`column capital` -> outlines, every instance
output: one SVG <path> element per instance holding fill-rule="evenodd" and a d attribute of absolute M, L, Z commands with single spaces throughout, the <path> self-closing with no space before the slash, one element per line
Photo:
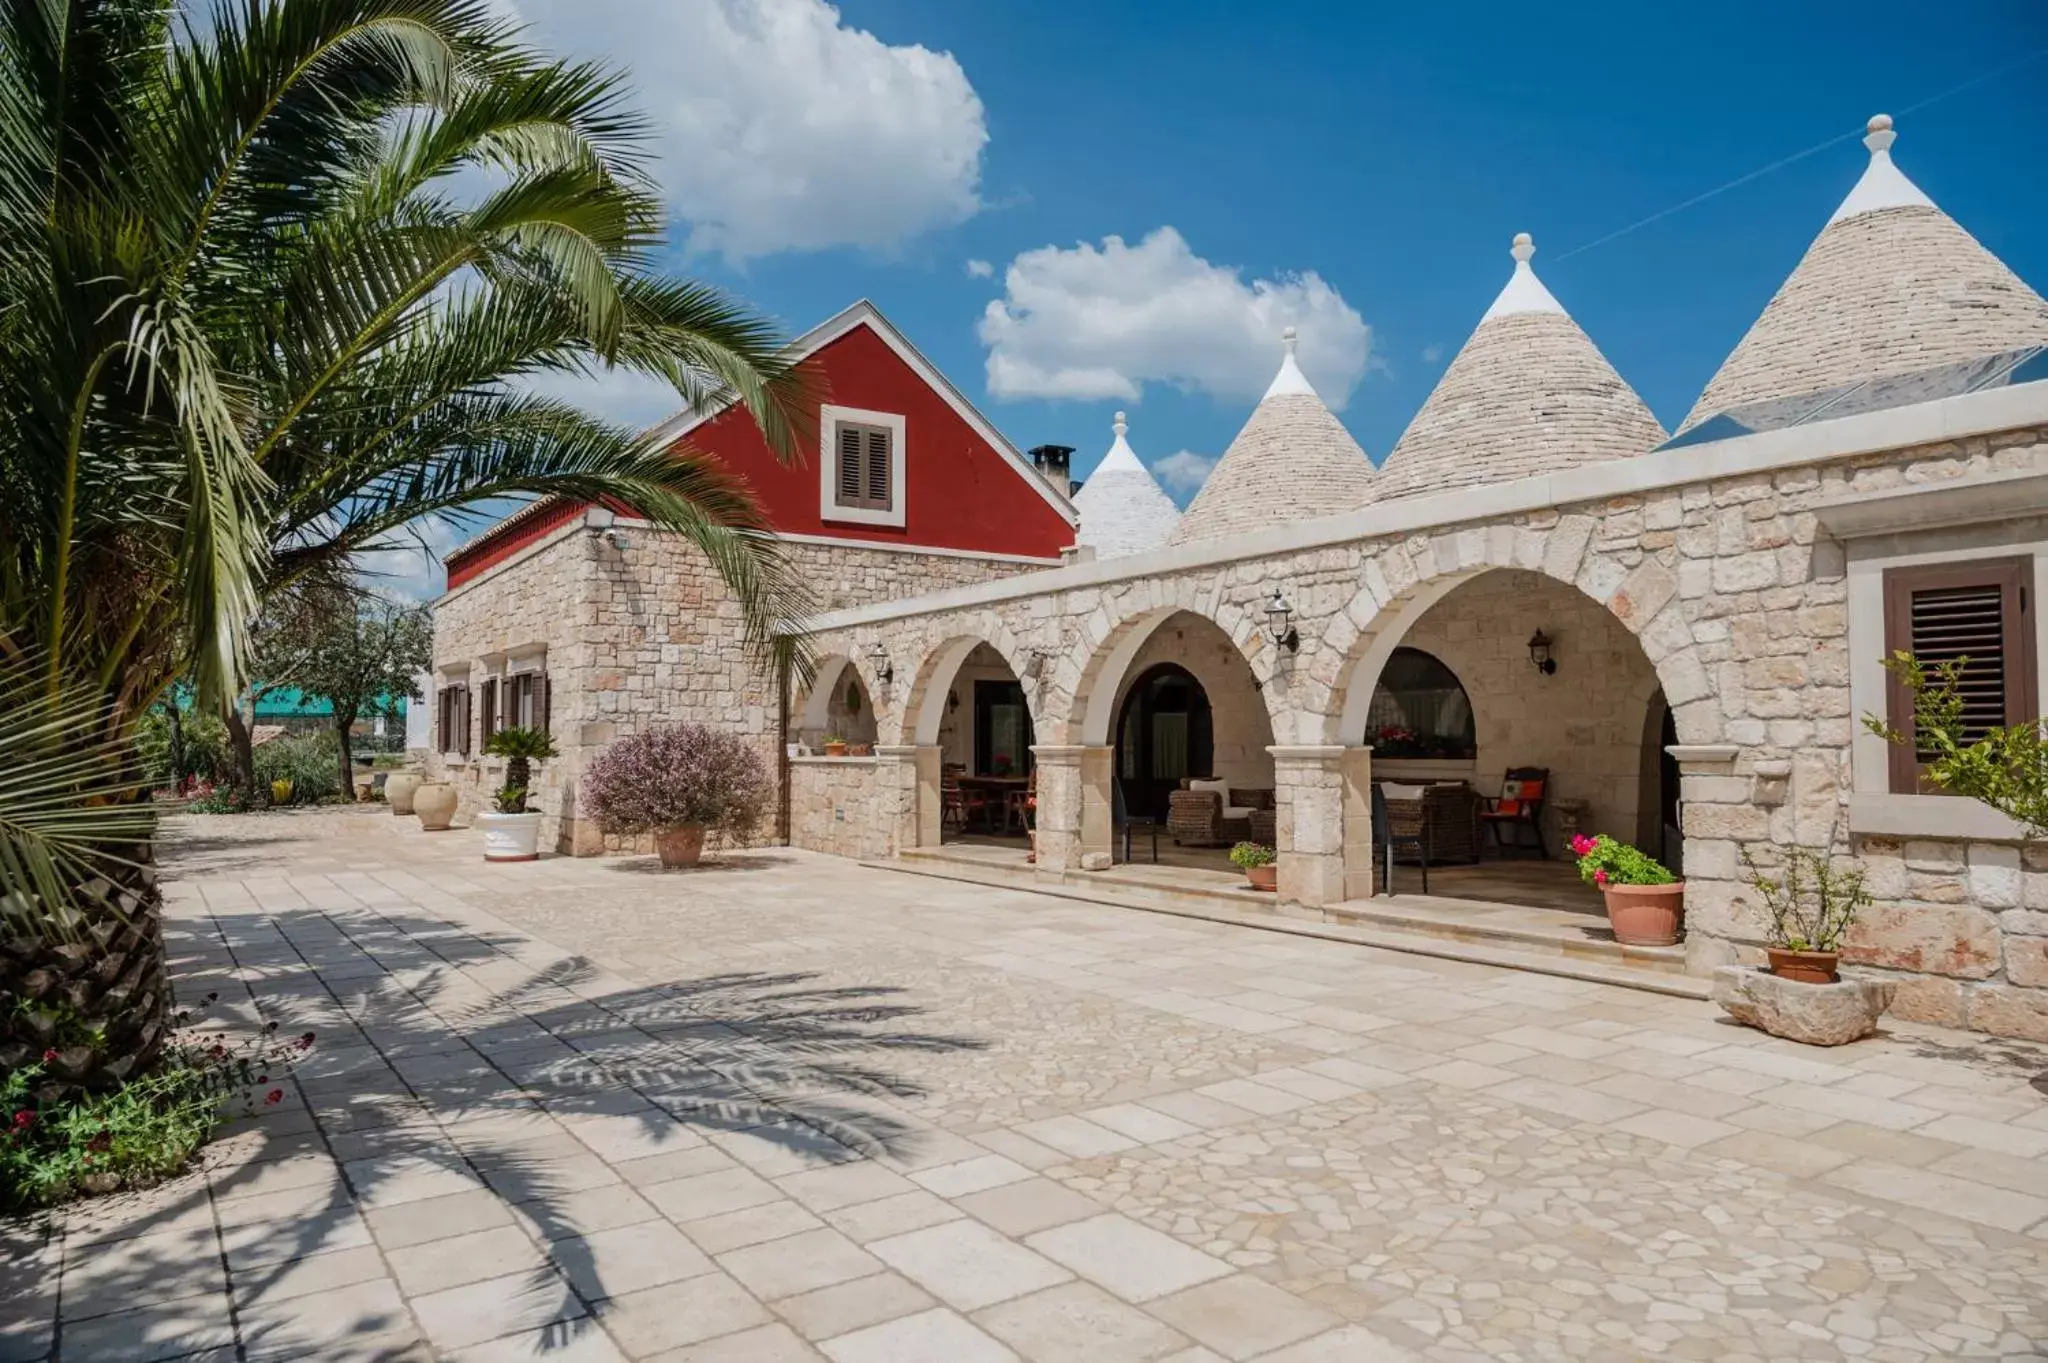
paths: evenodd
<path fill-rule="evenodd" d="M 1077 766 L 1083 754 L 1089 750 L 1088 745 L 1058 744 L 1034 744 L 1030 750 L 1039 763 L 1048 765 Z"/>
<path fill-rule="evenodd" d="M 879 745 L 874 746 L 874 752 L 877 757 L 885 757 L 895 759 L 912 758 L 918 751 L 918 745 Z"/>
<path fill-rule="evenodd" d="M 1271 745 L 1265 749 L 1276 761 L 1334 763 L 1340 761 L 1351 748 L 1345 745 Z"/>

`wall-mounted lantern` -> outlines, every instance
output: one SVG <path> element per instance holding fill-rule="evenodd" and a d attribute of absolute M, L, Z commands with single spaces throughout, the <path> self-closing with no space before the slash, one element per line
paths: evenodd
<path fill-rule="evenodd" d="M 1265 612 L 1268 634 L 1275 646 L 1293 653 L 1298 652 L 1300 644 L 1299 635 L 1291 620 L 1291 607 L 1277 586 L 1265 607 Z"/>
<path fill-rule="evenodd" d="M 1544 632 L 1539 628 L 1530 638 L 1527 644 L 1532 665 L 1541 673 L 1547 676 L 1554 675 L 1557 669 L 1557 663 L 1552 654 L 1552 642 Z"/>
<path fill-rule="evenodd" d="M 890 683 L 893 677 L 893 666 L 886 649 L 879 640 L 872 644 L 868 654 L 877 680 L 884 685 Z"/>
<path fill-rule="evenodd" d="M 1022 681 L 1035 682 L 1042 673 L 1046 660 L 1046 654 L 1041 651 L 1033 650 L 1026 659 L 1022 671 Z"/>

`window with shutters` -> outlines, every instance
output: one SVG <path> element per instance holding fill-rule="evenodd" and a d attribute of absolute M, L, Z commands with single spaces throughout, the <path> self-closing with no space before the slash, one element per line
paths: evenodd
<path fill-rule="evenodd" d="M 2031 604 L 2031 559 L 2001 558 L 1892 569 L 1884 572 L 1885 655 L 1907 649 L 1928 667 L 1960 659 L 1966 737 L 1975 737 L 1992 728 L 2008 727 L 2035 719 L 2038 713 Z M 1937 793 L 1922 777 L 1929 756 L 1908 744 L 1890 746 L 1890 787 L 1894 793 Z M 1912 693 L 1895 677 L 1887 685 L 1887 708 L 1893 727 L 1912 735 Z"/>
<path fill-rule="evenodd" d="M 826 405 L 821 410 L 821 445 L 826 455 L 821 461 L 821 516 L 828 521 L 902 526 L 904 522 L 905 419 L 901 415 Z"/>
<path fill-rule="evenodd" d="M 470 688 L 463 684 L 443 686 L 438 694 L 437 717 L 439 746 L 442 753 L 467 756 L 470 750 Z"/>
<path fill-rule="evenodd" d="M 482 736 L 486 740 L 501 727 L 499 720 L 499 686 L 496 678 L 490 678 L 483 683 L 481 693 Z"/>

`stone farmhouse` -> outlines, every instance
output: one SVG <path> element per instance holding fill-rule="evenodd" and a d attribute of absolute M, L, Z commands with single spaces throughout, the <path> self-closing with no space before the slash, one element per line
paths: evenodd
<path fill-rule="evenodd" d="M 941 874 L 1093 895 L 1242 899 L 1216 853 L 1157 847 L 1160 820 L 1176 843 L 1269 835 L 1279 854 L 1279 911 L 1300 918 L 1509 937 L 1582 908 L 1562 846 L 1572 830 L 1612 832 L 1683 869 L 1686 942 L 1662 956 L 1584 940 L 1559 952 L 1684 979 L 1757 954 L 1766 926 L 1741 876 L 1798 845 L 1859 858 L 1874 895 L 1845 959 L 1898 977 L 1898 1016 L 2048 1040 L 2048 854 L 1983 806 L 1926 791 L 1914 754 L 1865 731 L 1866 714 L 1909 725 L 1911 711 L 1881 665 L 1890 650 L 1965 657 L 1972 718 L 2011 724 L 2040 716 L 2042 627 L 2034 602 L 2048 541 L 2048 303 L 1927 198 L 1893 163 L 1890 119 L 1870 121 L 1867 168 L 1675 432 L 1668 433 L 1534 273 L 1528 236 L 1514 238 L 1510 278 L 1391 453 L 1375 468 L 1285 353 L 1271 386 L 1184 515 L 1174 516 L 1118 428 L 1111 454 L 1070 506 L 955 395 L 938 405 L 984 440 L 1012 541 L 962 528 L 940 548 L 813 528 L 847 603 L 807 623 L 821 666 L 810 689 L 783 702 L 722 648 L 717 594 L 687 556 L 599 513 L 539 507 L 452 558 L 436 668 L 464 696 L 552 655 L 554 726 L 579 740 L 546 774 L 565 849 L 599 846 L 573 815 L 576 761 L 631 725 L 690 716 L 743 726 L 781 753 L 787 839 L 804 847 Z M 1419 867 L 1374 856 L 1374 793 L 1440 812 L 1430 893 L 1417 894 Z M 1023 776 L 1035 806 L 1035 859 L 1027 865 L 1006 787 Z M 918 409 L 909 415 L 908 528 L 918 526 Z M 451 691 L 443 730 L 470 744 L 475 727 Z M 820 739 L 858 733 L 871 754 L 820 756 Z M 1541 798 L 1490 807 L 1512 771 Z M 885 427 L 893 398 L 863 398 L 862 422 Z"/>

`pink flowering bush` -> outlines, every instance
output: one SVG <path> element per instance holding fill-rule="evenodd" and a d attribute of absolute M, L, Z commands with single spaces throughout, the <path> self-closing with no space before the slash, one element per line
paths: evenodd
<path fill-rule="evenodd" d="M 1677 877 L 1668 869 L 1638 849 L 1603 834 L 1590 837 L 1582 834 L 1574 836 L 1570 845 L 1575 856 L 1582 879 L 1603 889 L 1610 885 L 1664 885 L 1676 883 Z"/>
<path fill-rule="evenodd" d="M 579 781 L 579 804 L 607 834 L 634 835 L 683 826 L 700 826 L 709 831 L 743 835 L 758 826 L 766 811 L 771 791 L 770 777 L 759 751 L 740 735 L 699 725 L 682 725 L 639 733 L 614 743 L 592 762 Z"/>

